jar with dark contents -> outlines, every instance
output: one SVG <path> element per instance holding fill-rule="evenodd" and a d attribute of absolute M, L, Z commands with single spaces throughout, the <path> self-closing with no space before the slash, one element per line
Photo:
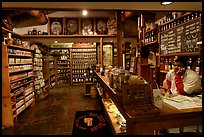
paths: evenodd
<path fill-rule="evenodd" d="M 33 35 L 37 35 L 37 29 L 35 28 L 33 28 L 32 33 Z"/>
<path fill-rule="evenodd" d="M 30 30 L 28 30 L 28 35 L 32 35 L 32 31 Z"/>
<path fill-rule="evenodd" d="M 38 34 L 39 35 L 43 34 L 42 33 L 39 29 Z"/>

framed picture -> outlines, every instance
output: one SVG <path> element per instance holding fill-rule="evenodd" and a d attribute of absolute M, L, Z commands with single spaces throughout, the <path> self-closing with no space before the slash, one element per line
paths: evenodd
<path fill-rule="evenodd" d="M 63 18 L 49 18 L 49 34 L 52 35 L 62 35 L 63 33 Z"/>
<path fill-rule="evenodd" d="M 108 27 L 107 26 L 108 18 L 96 18 L 96 33 L 99 34 L 108 34 Z"/>
<path fill-rule="evenodd" d="M 81 30 L 82 34 L 83 35 L 88 35 L 86 34 L 93 35 L 93 18 L 82 18 L 81 21 L 81 26 L 82 32 Z"/>
<path fill-rule="evenodd" d="M 113 53 L 112 49 L 112 45 L 103 45 L 103 65 L 107 67 L 113 64 L 112 61 L 113 63 L 112 57 L 113 59 L 113 55 L 112 55 Z"/>
<path fill-rule="evenodd" d="M 78 19 L 79 18 L 66 18 L 66 27 L 67 35 L 79 34 Z"/>

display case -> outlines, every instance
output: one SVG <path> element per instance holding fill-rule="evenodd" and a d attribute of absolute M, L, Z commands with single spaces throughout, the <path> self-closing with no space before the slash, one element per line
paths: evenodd
<path fill-rule="evenodd" d="M 129 84 L 127 83 L 122 86 L 120 94 L 116 89 L 110 87 L 110 82 L 107 76 L 101 76 L 99 72 L 94 71 L 95 76 L 96 74 L 97 84 L 95 84 L 95 85 L 98 92 L 98 96 L 107 119 L 110 124 L 112 130 L 114 135 L 127 135 L 140 134 L 133 131 L 137 128 L 136 124 L 138 124 L 136 121 L 141 122 L 142 117 L 155 116 L 159 116 L 161 111 L 161 110 L 154 106 L 154 105 L 152 101 L 152 89 L 150 85 L 151 84 L 146 83 L 142 84 Z"/>

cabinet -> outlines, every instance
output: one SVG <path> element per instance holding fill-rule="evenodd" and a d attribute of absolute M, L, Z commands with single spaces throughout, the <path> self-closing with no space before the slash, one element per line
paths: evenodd
<path fill-rule="evenodd" d="M 70 71 L 71 79 L 71 83 L 72 85 L 83 84 L 84 82 L 84 74 L 87 68 L 92 68 L 92 66 L 96 65 L 97 61 L 96 60 L 96 47 L 92 47 L 92 46 L 88 44 L 89 45 L 79 44 L 75 44 L 77 45 L 73 45 L 73 46 L 70 50 L 70 64 L 71 68 Z M 88 82 L 93 80 L 91 79 L 88 80 Z"/>
<path fill-rule="evenodd" d="M 33 50 L 30 49 L 28 45 L 26 45 L 23 43 L 18 43 L 14 40 L 17 35 L 14 33 L 5 29 L 1 29 L 3 30 L 2 37 L 4 39 L 4 43 L 2 43 L 2 126 L 7 127 L 13 127 L 14 125 L 14 121 L 18 116 L 24 110 L 30 106 L 30 105 L 35 103 L 34 83 L 33 60 Z"/>
<path fill-rule="evenodd" d="M 198 72 L 199 76 L 202 72 L 202 66 L 200 65 L 202 58 L 201 54 L 202 46 L 197 42 L 201 41 L 201 25 L 202 27 L 201 20 L 201 15 L 196 12 L 191 12 L 185 14 L 178 18 L 171 20 L 160 26 L 159 27 L 161 32 L 160 33 L 160 74 L 161 76 L 160 85 L 162 85 L 165 78 L 166 73 L 171 69 L 173 68 L 173 63 L 176 57 L 182 56 L 185 57 L 188 63 L 188 67 L 193 70 Z"/>

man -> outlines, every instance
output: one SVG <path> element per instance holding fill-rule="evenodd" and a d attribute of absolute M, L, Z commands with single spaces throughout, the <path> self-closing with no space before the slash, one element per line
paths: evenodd
<path fill-rule="evenodd" d="M 201 93 L 201 79 L 199 75 L 192 70 L 187 68 L 187 62 L 185 58 L 179 57 L 174 61 L 174 69 L 171 70 L 167 73 L 166 78 L 167 92 L 171 92 L 173 94 L 171 95 L 186 94 L 190 94 Z M 166 129 L 162 129 L 160 132 L 163 134 L 167 134 L 168 132 L 168 130 Z M 179 132 L 181 133 L 184 131 L 185 127 L 179 127 Z M 197 132 L 198 128 L 199 129 L 197 125 L 196 127 L 195 126 Z M 169 131 L 171 130 L 170 128 Z"/>
<path fill-rule="evenodd" d="M 187 68 L 187 62 L 185 58 L 180 57 L 176 59 L 174 63 L 174 69 L 169 71 L 166 76 L 167 92 L 171 92 L 173 95 L 180 94 L 189 94 L 200 93 L 201 91 L 201 79 L 199 75 L 192 70 Z"/>

